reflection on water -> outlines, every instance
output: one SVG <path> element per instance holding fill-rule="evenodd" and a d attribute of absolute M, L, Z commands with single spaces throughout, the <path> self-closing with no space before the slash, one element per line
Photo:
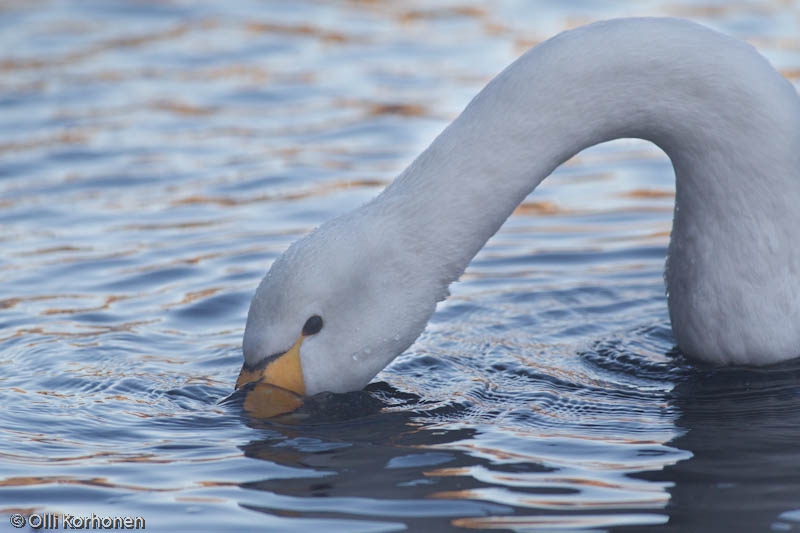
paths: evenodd
<path fill-rule="evenodd" d="M 644 475 L 645 480 L 678 482 L 670 489 L 670 530 L 685 530 L 687 523 L 715 530 L 790 531 L 800 529 L 800 450 L 796 445 L 800 435 L 800 364 L 794 362 L 758 371 L 749 369 L 705 370 L 691 374 L 674 388 L 674 402 L 681 412 L 676 423 L 686 431 L 671 444 L 692 452 L 692 459 L 669 466 L 661 472 Z M 716 513 L 698 516 L 698 504 L 713 509 Z"/>
<path fill-rule="evenodd" d="M 673 349 L 661 279 L 673 201 L 672 170 L 663 154 L 645 142 L 621 141 L 588 150 L 569 162 L 530 197 L 474 261 L 419 341 L 363 392 L 309 398 L 298 412 L 269 421 L 250 416 L 232 387 L 241 363 L 240 342 L 249 299 L 270 262 L 300 234 L 374 196 L 451 119 L 486 81 L 524 49 L 564 28 L 614 15 L 685 15 L 755 43 L 793 81 L 800 71 L 798 8 L 791 2 L 688 4 L 594 2 L 590 5 L 451 2 L 433 7 L 425 2 L 235 2 L 41 2 L 0 4 L 0 403 L 0 514 L 46 512 L 144 517 L 150 530 L 396 531 L 498 530 L 749 531 L 800 529 L 800 370 L 796 363 L 759 371 L 697 368 Z"/>

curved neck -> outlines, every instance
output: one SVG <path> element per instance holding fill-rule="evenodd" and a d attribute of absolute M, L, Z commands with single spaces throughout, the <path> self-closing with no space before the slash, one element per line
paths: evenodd
<path fill-rule="evenodd" d="M 441 280 L 448 283 L 461 275 L 468 263 L 517 206 L 557 166 L 586 147 L 616 138 L 637 137 L 652 141 L 669 155 L 677 174 L 677 200 L 682 210 L 693 211 L 693 223 L 702 223 L 705 214 L 770 213 L 776 203 L 783 205 L 787 199 L 799 202 L 797 175 L 800 147 L 800 107 L 795 89 L 749 45 L 689 22 L 672 19 L 629 19 L 599 23 L 564 33 L 530 50 L 495 78 L 448 128 L 375 200 L 376 205 L 396 204 L 391 210 L 406 233 L 413 236 L 413 246 L 427 248 L 427 253 L 438 257 Z M 753 188 L 768 192 L 753 199 Z"/>

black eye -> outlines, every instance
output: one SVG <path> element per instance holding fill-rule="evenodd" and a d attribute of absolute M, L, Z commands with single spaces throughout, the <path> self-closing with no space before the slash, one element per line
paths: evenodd
<path fill-rule="evenodd" d="M 321 317 L 316 314 L 308 319 L 303 327 L 302 332 L 302 336 L 308 336 L 313 335 L 317 333 L 322 329 L 323 325 L 323 321 Z"/>

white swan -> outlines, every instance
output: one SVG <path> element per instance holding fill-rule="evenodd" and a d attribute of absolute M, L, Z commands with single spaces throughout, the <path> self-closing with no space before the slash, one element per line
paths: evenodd
<path fill-rule="evenodd" d="M 676 341 L 685 354 L 713 364 L 768 364 L 800 356 L 800 100 L 792 85 L 749 45 L 690 22 L 672 19 L 628 19 L 597 23 L 560 34 L 527 52 L 490 82 L 467 107 L 397 179 L 369 204 L 328 222 L 295 243 L 275 262 L 257 289 L 250 308 L 243 342 L 244 364 L 236 388 L 248 383 L 275 385 L 298 394 L 358 390 L 417 339 L 448 287 L 523 199 L 560 164 L 586 147 L 616 138 L 635 137 L 652 141 L 670 157 L 677 177 L 674 220 L 665 276 L 670 316 Z"/>

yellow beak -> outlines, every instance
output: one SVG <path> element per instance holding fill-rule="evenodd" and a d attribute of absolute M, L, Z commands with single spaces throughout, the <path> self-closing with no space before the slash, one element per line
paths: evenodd
<path fill-rule="evenodd" d="M 305 394 L 305 386 L 300 359 L 300 347 L 305 337 L 301 335 L 290 349 L 274 358 L 264 366 L 249 370 L 244 364 L 241 370 L 234 388 L 238 389 L 249 383 L 266 383 L 289 390 L 300 395 Z"/>
<path fill-rule="evenodd" d="M 290 349 L 268 361 L 265 366 L 249 369 L 244 364 L 236 381 L 235 389 L 238 389 L 250 383 L 255 383 L 254 387 L 246 393 L 244 404 L 244 409 L 252 415 L 261 418 L 267 418 L 291 412 L 300 407 L 303 403 L 302 397 L 305 393 L 305 386 L 300 359 L 300 347 L 305 336 L 301 335 Z"/>

